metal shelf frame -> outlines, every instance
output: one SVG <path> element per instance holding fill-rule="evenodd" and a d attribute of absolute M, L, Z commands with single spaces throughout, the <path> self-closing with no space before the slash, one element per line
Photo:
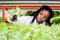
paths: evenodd
<path fill-rule="evenodd" d="M 43 5 L 47 5 L 54 10 L 60 10 L 60 1 L 0 1 L 0 9 L 2 9 L 2 22 L 5 22 L 5 10 L 11 8 L 16 8 L 17 4 L 19 8 L 24 9 L 38 9 Z"/>

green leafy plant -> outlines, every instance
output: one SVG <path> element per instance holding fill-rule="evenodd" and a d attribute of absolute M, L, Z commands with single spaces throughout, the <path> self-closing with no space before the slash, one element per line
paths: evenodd
<path fill-rule="evenodd" d="M 9 23 L 7 24 L 7 23 L 0 23 L 0 40 L 60 40 L 60 24 L 54 24 L 52 26 L 45 26 L 46 25 L 40 24 L 38 25 L 38 24 L 30 24 L 30 25 L 25 25 L 25 24 L 18 24 L 19 25 L 11 24 Z M 8 24 L 10 24 L 9 26 Z"/>
<path fill-rule="evenodd" d="M 55 16 L 57 17 L 54 17 L 50 20 L 51 22 L 56 24 L 60 23 L 60 16 Z"/>
<path fill-rule="evenodd" d="M 16 24 L 12 24 L 12 23 L 2 23 L 2 22 L 0 23 L 0 40 L 60 40 L 60 24 L 57 24 L 60 23 L 60 16 L 57 17 L 55 16 L 51 20 L 52 23 L 54 23 L 53 25 L 50 26 L 46 26 L 46 25 L 40 24 L 38 25 L 38 24 L 30 24 L 30 25 L 25 25 L 25 24 L 18 24 L 17 26 Z M 26 12 L 26 14 L 24 13 L 24 14 L 20 13 L 20 9 L 18 8 L 18 5 L 16 9 L 13 9 L 9 12 L 11 15 L 14 15 L 17 14 L 17 13 L 20 14 L 20 16 L 25 15 L 26 16 L 26 15 L 30 15 L 30 13 L 33 13 L 28 11 Z M 56 15 L 56 14 L 55 14 Z"/>

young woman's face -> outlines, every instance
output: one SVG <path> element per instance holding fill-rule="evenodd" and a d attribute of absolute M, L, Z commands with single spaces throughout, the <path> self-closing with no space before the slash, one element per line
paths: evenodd
<path fill-rule="evenodd" d="M 46 20 L 47 20 L 47 19 L 49 16 L 49 11 L 45 10 L 44 10 L 40 11 L 40 12 L 37 17 L 37 19 L 36 17 L 37 22 L 42 22 Z"/>

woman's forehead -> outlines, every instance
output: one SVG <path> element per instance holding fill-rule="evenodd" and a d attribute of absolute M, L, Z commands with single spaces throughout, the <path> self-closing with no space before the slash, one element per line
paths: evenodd
<path fill-rule="evenodd" d="M 49 15 L 49 11 L 47 10 L 42 10 L 39 12 L 45 15 Z"/>

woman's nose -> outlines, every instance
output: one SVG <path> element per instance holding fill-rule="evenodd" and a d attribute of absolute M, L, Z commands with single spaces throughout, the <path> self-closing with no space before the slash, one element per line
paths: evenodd
<path fill-rule="evenodd" d="M 41 18 L 42 20 L 44 17 L 44 15 L 42 15 Z"/>

